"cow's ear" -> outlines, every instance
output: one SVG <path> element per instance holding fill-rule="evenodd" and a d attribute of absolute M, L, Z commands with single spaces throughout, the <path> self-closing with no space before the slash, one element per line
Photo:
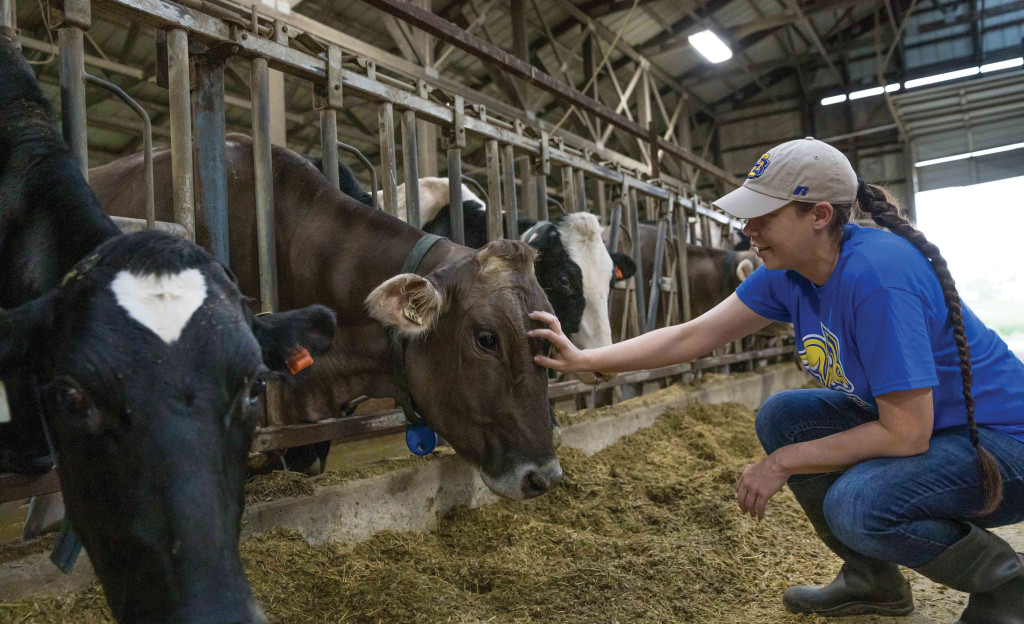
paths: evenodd
<path fill-rule="evenodd" d="M 253 333 L 261 348 L 264 364 L 270 369 L 281 373 L 288 371 L 295 375 L 312 362 L 304 355 L 317 356 L 324 354 L 331 346 L 336 325 L 336 318 L 333 311 L 321 305 L 313 305 L 301 309 L 254 317 L 252 325 Z"/>
<path fill-rule="evenodd" d="M 737 264 L 736 271 L 736 276 L 741 283 L 756 269 L 754 262 L 750 258 L 745 258 Z"/>
<path fill-rule="evenodd" d="M 51 292 L 11 310 L 4 311 L 0 310 L 0 373 L 7 374 L 15 370 L 35 367 L 39 362 L 39 358 L 49 352 L 48 339 L 53 333 L 55 290 Z"/>
<path fill-rule="evenodd" d="M 427 278 L 411 273 L 406 273 L 390 278 L 372 291 L 365 300 L 365 305 L 370 316 L 387 327 L 393 327 L 403 336 L 412 338 L 429 330 L 440 315 L 443 301 L 442 293 Z"/>
<path fill-rule="evenodd" d="M 610 254 L 614 264 L 613 275 L 614 281 L 619 281 L 631 278 L 636 273 L 636 264 L 630 256 L 619 252 L 614 252 Z"/>

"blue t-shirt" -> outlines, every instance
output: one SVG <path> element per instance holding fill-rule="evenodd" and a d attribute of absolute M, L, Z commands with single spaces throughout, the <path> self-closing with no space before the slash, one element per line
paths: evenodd
<path fill-rule="evenodd" d="M 849 224 L 845 228 L 840 257 L 828 282 L 820 288 L 795 271 L 757 269 L 737 288 L 737 295 L 752 311 L 774 320 L 794 323 L 799 352 L 807 368 L 825 387 L 844 392 L 858 403 L 877 412 L 876 396 L 895 391 L 927 387 L 933 390 L 935 430 L 966 425 L 967 417 L 959 359 L 940 284 L 929 262 L 910 242 L 891 232 Z M 984 325 L 966 305 L 961 302 L 971 358 L 976 422 L 1024 441 L 1024 365 L 996 333 Z"/>

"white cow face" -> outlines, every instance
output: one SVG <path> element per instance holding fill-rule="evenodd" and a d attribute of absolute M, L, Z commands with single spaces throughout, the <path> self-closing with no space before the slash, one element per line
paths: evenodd
<path fill-rule="evenodd" d="M 581 349 L 596 348 L 612 344 L 612 340 L 608 308 L 609 294 L 612 282 L 630 278 L 635 272 L 635 265 L 630 257 L 620 254 L 609 254 L 601 238 L 602 228 L 596 216 L 588 213 L 571 213 L 563 218 L 558 227 L 562 243 L 571 259 L 581 267 L 585 305 L 579 331 L 569 336 L 573 343 Z M 590 378 L 584 381 L 597 381 Z"/>

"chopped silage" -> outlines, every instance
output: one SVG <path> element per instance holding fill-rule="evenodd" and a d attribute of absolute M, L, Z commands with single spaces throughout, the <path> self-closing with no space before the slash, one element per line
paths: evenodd
<path fill-rule="evenodd" d="M 589 458 L 568 448 L 560 453 L 566 477 L 564 486 L 528 502 L 506 502 L 450 514 L 433 533 L 383 533 L 357 546 L 309 546 L 297 533 L 281 530 L 252 537 L 242 547 L 242 556 L 257 599 L 273 622 L 298 623 L 310 622 L 395 623 L 409 622 L 654 623 L 825 622 L 823 618 L 789 615 L 778 602 L 782 588 L 789 583 L 829 580 L 839 565 L 818 542 L 787 489 L 773 499 L 764 523 L 740 515 L 732 488 L 743 467 L 763 456 L 754 434 L 752 412 L 735 404 L 668 409 L 658 423 Z M 0 605 L 0 621 L 61 622 L 104 622 L 108 616 L 101 591 L 95 588 L 66 598 Z"/>

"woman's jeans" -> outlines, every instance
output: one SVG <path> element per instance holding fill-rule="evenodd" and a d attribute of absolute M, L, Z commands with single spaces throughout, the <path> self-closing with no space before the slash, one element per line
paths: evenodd
<path fill-rule="evenodd" d="M 920 567 L 964 537 L 964 521 L 986 529 L 1024 521 L 1024 442 L 1008 435 L 979 426 L 980 442 L 998 462 L 1004 481 L 1004 499 L 996 512 L 980 517 L 973 514 L 984 506 L 977 454 L 968 437 L 967 425 L 934 432 L 927 452 L 911 457 L 870 459 L 862 462 L 845 471 L 829 490 L 824 502 L 824 515 L 834 535 L 848 547 L 868 556 L 909 567 Z M 756 431 L 767 454 L 785 445 L 822 438 L 879 418 L 877 414 L 860 407 L 841 392 L 825 389 L 784 391 L 767 399 L 756 416 Z M 815 475 L 794 475 L 791 484 Z"/>

